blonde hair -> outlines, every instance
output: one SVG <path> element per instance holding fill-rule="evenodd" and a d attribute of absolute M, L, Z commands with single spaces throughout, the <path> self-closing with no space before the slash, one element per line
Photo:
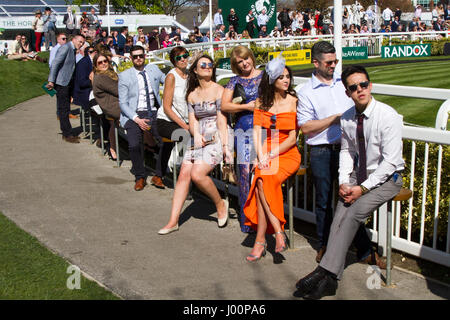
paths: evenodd
<path fill-rule="evenodd" d="M 256 60 L 252 51 L 248 47 L 240 45 L 234 47 L 232 51 L 230 56 L 230 60 L 232 72 L 238 75 L 241 75 L 241 71 L 242 72 L 238 66 L 237 59 L 238 58 L 246 59 L 250 57 L 253 62 L 253 67 L 256 67 Z"/>

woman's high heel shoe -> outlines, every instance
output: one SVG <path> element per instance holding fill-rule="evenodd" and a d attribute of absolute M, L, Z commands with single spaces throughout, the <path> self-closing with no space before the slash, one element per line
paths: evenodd
<path fill-rule="evenodd" d="M 284 241 L 284 245 L 278 249 L 276 247 L 275 251 L 276 253 L 280 253 L 286 251 L 288 247 L 287 244 L 287 238 L 284 232 L 283 231 L 280 231 L 275 233 L 276 234 L 282 234 L 283 236 Z"/>
<path fill-rule="evenodd" d="M 255 262 L 259 260 L 266 255 L 266 251 L 267 243 L 265 242 L 261 242 L 257 241 L 254 243 L 260 245 L 264 247 L 264 249 L 260 256 L 256 256 L 252 254 L 249 254 L 246 258 L 247 261 L 250 262 Z"/>

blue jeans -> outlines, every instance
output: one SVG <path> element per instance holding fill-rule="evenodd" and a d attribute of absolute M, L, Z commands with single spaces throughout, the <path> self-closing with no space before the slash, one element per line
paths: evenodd
<path fill-rule="evenodd" d="M 333 198 L 333 182 L 337 180 L 339 164 L 339 150 L 324 146 L 311 146 L 310 159 L 316 198 L 315 203 L 316 207 L 315 211 L 316 217 L 316 229 L 319 240 L 320 247 L 325 246 L 328 241 L 331 226 L 333 218 L 332 204 Z M 355 236 L 353 243 L 357 251 L 357 259 L 360 260 L 367 258 L 371 251 L 371 241 L 368 236 L 363 223 L 359 228 Z"/>
<path fill-rule="evenodd" d="M 333 150 L 327 147 L 321 147 L 311 146 L 310 156 L 310 160 L 316 197 L 315 201 L 316 229 L 319 242 L 321 247 L 327 244 L 333 215 L 332 214 L 332 208 L 333 182 L 337 179 L 339 160 L 339 150 Z"/>

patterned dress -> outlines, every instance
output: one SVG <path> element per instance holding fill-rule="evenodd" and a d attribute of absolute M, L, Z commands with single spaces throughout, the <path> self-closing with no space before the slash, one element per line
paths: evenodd
<path fill-rule="evenodd" d="M 234 130 L 235 130 L 235 139 L 234 143 L 236 147 L 237 159 L 238 166 L 239 194 L 240 215 L 239 216 L 241 231 L 245 233 L 252 232 L 254 231 L 248 226 L 244 224 L 246 219 L 243 209 L 250 190 L 250 176 L 252 159 L 257 155 L 254 154 L 252 130 L 253 128 L 253 112 L 247 111 L 236 113 L 237 118 Z M 233 91 L 237 83 L 241 84 L 244 89 L 247 103 L 254 101 L 258 98 L 258 90 L 262 77 L 263 71 L 259 75 L 253 78 L 245 79 L 238 76 L 232 77 L 225 88 Z"/>
<path fill-rule="evenodd" d="M 188 103 L 189 113 L 194 113 L 199 123 L 199 130 L 201 135 L 207 139 L 214 139 L 214 142 L 201 148 L 191 149 L 189 144 L 184 157 L 184 161 L 194 162 L 199 161 L 204 161 L 214 167 L 223 160 L 222 146 L 217 125 L 217 113 L 220 109 L 221 99 L 214 101 L 206 101 L 193 104 Z M 192 139 L 191 138 L 193 144 L 193 137 Z"/>

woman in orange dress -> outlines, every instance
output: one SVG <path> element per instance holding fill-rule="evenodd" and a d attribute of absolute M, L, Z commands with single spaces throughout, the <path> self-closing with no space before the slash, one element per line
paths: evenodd
<path fill-rule="evenodd" d="M 267 63 L 259 88 L 259 94 L 254 111 L 254 120 L 253 137 L 256 154 L 254 176 L 249 194 L 244 209 L 246 220 L 245 224 L 257 230 L 255 243 L 251 252 L 245 259 L 250 262 L 257 261 L 266 254 L 266 245 L 265 234 L 275 234 L 276 242 L 275 252 L 279 253 L 287 249 L 286 238 L 284 231 L 285 220 L 284 215 L 283 197 L 281 185 L 288 178 L 297 171 L 300 165 L 301 157 L 296 144 L 298 131 L 296 116 L 297 97 L 291 85 L 292 72 L 285 64 L 284 59 L 276 58 Z"/>

